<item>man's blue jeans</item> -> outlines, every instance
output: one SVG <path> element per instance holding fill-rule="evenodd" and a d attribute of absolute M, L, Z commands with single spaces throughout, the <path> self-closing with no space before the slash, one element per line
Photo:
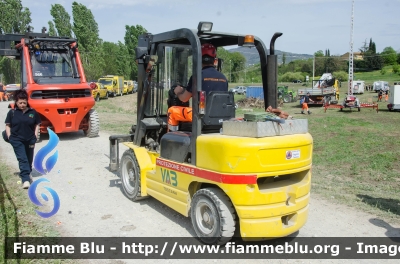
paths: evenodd
<path fill-rule="evenodd" d="M 20 175 L 22 183 L 26 181 L 30 181 L 30 174 L 32 170 L 32 165 L 34 153 L 34 146 L 36 142 L 36 139 L 30 141 L 26 141 L 10 140 L 10 143 L 13 147 L 16 156 L 19 163 Z"/>

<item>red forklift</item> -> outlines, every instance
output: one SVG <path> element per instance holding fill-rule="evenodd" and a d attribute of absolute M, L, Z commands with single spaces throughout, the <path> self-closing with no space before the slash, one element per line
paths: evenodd
<path fill-rule="evenodd" d="M 46 28 L 42 28 L 42 33 L 32 33 L 29 26 L 26 34 L 0 34 L 0 56 L 5 56 L 16 59 L 21 61 L 21 87 L 27 90 L 30 106 L 38 112 L 42 121 L 40 129 L 40 133 L 48 133 L 48 127 L 56 133 L 74 132 L 82 130 L 87 137 L 94 137 L 98 136 L 99 130 L 99 119 L 98 114 L 93 108 L 95 102 L 92 96 L 92 90 L 86 79 L 79 53 L 77 40 L 72 38 L 50 36 L 46 32 Z M 11 103 L 8 108 L 13 108 L 15 104 Z"/>

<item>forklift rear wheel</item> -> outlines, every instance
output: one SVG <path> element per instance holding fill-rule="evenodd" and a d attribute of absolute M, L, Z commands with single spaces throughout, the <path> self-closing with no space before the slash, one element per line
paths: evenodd
<path fill-rule="evenodd" d="M 99 122 L 99 117 L 97 112 L 93 109 L 91 109 L 88 114 L 88 122 L 89 126 L 87 130 L 84 130 L 85 135 L 90 138 L 98 136 L 99 131 L 100 127 Z"/>
<path fill-rule="evenodd" d="M 100 95 L 98 93 L 95 99 L 96 102 L 99 102 L 100 100 Z"/>
<path fill-rule="evenodd" d="M 222 191 L 216 188 L 207 188 L 198 190 L 193 197 L 191 205 L 191 222 L 198 237 L 203 243 L 210 244 L 224 244 L 232 238 L 235 232 L 235 210 L 228 196 Z"/>
<path fill-rule="evenodd" d="M 109 94 L 110 93 L 106 92 L 106 96 L 105 99 L 108 99 L 109 98 Z"/>
<path fill-rule="evenodd" d="M 130 149 L 125 151 L 121 159 L 120 175 L 122 184 L 122 188 L 126 196 L 130 199 L 134 201 L 140 198 L 141 190 L 140 170 L 138 164 L 137 160 L 134 153 L 132 149 Z"/>

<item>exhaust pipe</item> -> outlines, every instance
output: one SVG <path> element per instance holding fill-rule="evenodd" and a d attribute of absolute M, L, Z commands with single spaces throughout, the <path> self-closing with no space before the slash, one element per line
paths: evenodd
<path fill-rule="evenodd" d="M 273 35 L 273 36 L 270 43 L 270 55 L 267 55 L 267 100 L 268 100 L 265 104 L 265 108 L 269 107 L 270 106 L 273 108 L 277 108 L 278 104 L 277 84 L 278 74 L 278 70 L 277 68 L 278 64 L 277 59 L 277 55 L 273 54 L 275 53 L 275 47 L 274 49 L 275 42 L 278 37 L 282 36 L 282 33 L 278 32 Z"/>

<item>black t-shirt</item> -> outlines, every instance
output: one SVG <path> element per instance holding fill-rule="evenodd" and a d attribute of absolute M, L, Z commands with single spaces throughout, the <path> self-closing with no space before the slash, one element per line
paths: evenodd
<path fill-rule="evenodd" d="M 212 66 L 207 66 L 202 69 L 202 91 L 208 92 L 207 93 L 207 94 L 212 91 L 228 91 L 228 82 L 226 78 L 222 73 L 218 71 Z M 187 88 L 185 89 L 189 92 L 192 93 L 192 77 L 190 77 Z"/>
<path fill-rule="evenodd" d="M 42 123 L 39 115 L 33 108 L 29 108 L 24 114 L 20 109 L 14 109 L 9 111 L 6 118 L 5 123 L 10 124 L 11 130 L 10 140 L 29 141 L 35 139 L 35 125 Z"/>
<path fill-rule="evenodd" d="M 310 101 L 309 95 L 308 97 L 307 94 L 304 98 L 304 102 L 307 103 L 311 102 Z"/>
<path fill-rule="evenodd" d="M 5 92 L 4 89 L 3 85 L 0 85 L 0 92 Z"/>

